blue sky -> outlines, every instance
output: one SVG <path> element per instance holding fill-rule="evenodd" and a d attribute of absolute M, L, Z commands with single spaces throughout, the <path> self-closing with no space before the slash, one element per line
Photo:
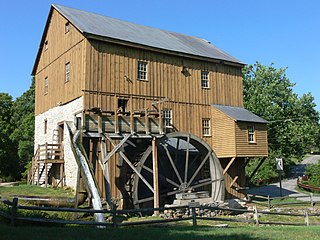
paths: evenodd
<path fill-rule="evenodd" d="M 0 92 L 7 92 L 15 98 L 19 96 L 30 87 L 31 72 L 51 3 L 55 3 L 128 21 L 148 26 L 164 29 L 207 39 L 214 45 L 222 49 L 235 57 L 248 64 L 252 64 L 258 61 L 266 65 L 274 63 L 277 68 L 288 67 L 287 74 L 292 83 L 297 83 L 293 90 L 300 95 L 311 91 L 317 105 L 317 110 L 320 110 L 320 87 L 318 83 L 320 66 L 320 26 L 320 0 L 314 0 L 162 0 L 66 0 L 8 0 L 0 0 L 0 30 L 1 34 L 0 43 Z"/>

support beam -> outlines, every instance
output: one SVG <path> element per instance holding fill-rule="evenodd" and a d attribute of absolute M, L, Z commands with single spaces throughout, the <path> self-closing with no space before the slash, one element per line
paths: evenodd
<path fill-rule="evenodd" d="M 230 184 L 229 188 L 231 188 L 235 182 L 236 182 L 239 177 L 240 176 L 236 176 L 232 181 Z"/>
<path fill-rule="evenodd" d="M 106 195 L 106 200 L 111 210 L 112 207 L 111 196 L 111 190 L 109 174 L 109 169 L 108 162 L 105 163 L 107 164 L 103 164 L 103 168 L 102 166 L 105 181 Z M 101 143 L 101 147 L 102 159 L 105 159 L 107 157 L 106 142 L 102 140 Z"/>
<path fill-rule="evenodd" d="M 154 193 L 154 189 L 152 187 L 149 183 L 141 174 L 131 162 L 121 150 L 119 153 L 120 155 L 126 162 L 130 167 L 139 177 L 151 191 L 153 193 Z M 108 135 L 102 134 L 101 135 L 102 137 L 109 140 L 113 147 L 117 146 L 116 145 Z"/>
<path fill-rule="evenodd" d="M 233 162 L 234 162 L 236 158 L 234 156 L 230 161 L 226 167 L 223 172 L 223 175 L 225 175 L 231 166 Z"/>
<path fill-rule="evenodd" d="M 266 159 L 266 157 L 264 157 L 264 159 L 263 157 L 257 166 L 249 177 L 248 180 L 249 183 L 251 179 L 255 174 L 261 166 Z"/>
<path fill-rule="evenodd" d="M 132 134 L 127 134 L 129 135 L 125 135 L 125 136 L 120 142 L 120 143 L 115 146 L 109 154 L 105 155 L 105 157 L 103 159 L 103 164 L 106 164 L 110 158 L 111 158 L 113 154 L 115 154 L 124 143 L 130 138 Z"/>
<path fill-rule="evenodd" d="M 159 208 L 159 184 L 158 165 L 158 156 L 157 141 L 155 137 L 154 137 L 152 141 L 152 151 L 153 169 L 153 180 L 154 198 L 154 208 Z M 155 216 L 156 215 L 159 215 L 159 211 L 154 211 Z"/>

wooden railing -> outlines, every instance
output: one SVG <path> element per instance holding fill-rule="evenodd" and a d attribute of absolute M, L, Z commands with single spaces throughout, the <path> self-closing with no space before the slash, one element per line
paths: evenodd
<path fill-rule="evenodd" d="M 32 165 L 29 171 L 28 178 L 28 182 L 31 184 L 35 184 L 39 185 L 40 183 L 40 179 L 44 177 L 44 182 L 47 187 L 48 181 L 48 173 L 53 163 L 62 164 L 64 163 L 63 153 L 63 149 L 61 144 L 52 144 L 44 143 L 46 144 L 39 145 L 34 156 L 32 160 Z M 62 172 L 60 173 L 64 175 Z"/>
<path fill-rule="evenodd" d="M 8 212 L 0 212 L 0 216 L 5 218 L 11 221 L 11 225 L 15 225 L 17 221 L 50 223 L 57 223 L 65 225 L 73 224 L 77 225 L 106 226 L 112 227 L 137 225 L 156 224 L 181 221 L 192 221 L 193 226 L 196 226 L 198 220 L 225 222 L 233 222 L 252 223 L 256 225 L 279 225 L 306 226 L 319 225 L 318 221 L 313 222 L 311 218 L 318 218 L 320 215 L 319 213 L 311 213 L 308 209 L 301 213 L 281 212 L 259 211 L 255 205 L 253 210 L 243 209 L 224 208 L 218 207 L 200 206 L 199 203 L 192 202 L 185 206 L 166 207 L 138 209 L 120 210 L 114 205 L 112 210 L 92 210 L 80 208 L 38 207 L 40 206 L 20 205 L 18 202 L 18 198 L 14 198 L 13 201 L 5 200 L 0 200 L 3 203 L 9 206 Z M 110 221 L 104 223 L 100 222 L 73 220 L 66 220 L 51 218 L 38 218 L 39 215 L 32 217 L 32 214 L 24 214 L 18 209 L 28 211 L 59 212 L 68 212 L 89 214 L 102 213 L 111 216 Z M 156 211 L 159 212 L 165 212 L 169 210 L 174 210 L 187 211 L 188 215 L 175 218 L 159 219 L 141 220 L 137 218 L 135 221 L 131 221 L 121 222 L 122 215 L 139 214 L 151 213 Z M 288 222 L 276 221 L 262 221 L 259 219 L 263 215 L 270 215 L 277 216 L 281 219 L 282 216 L 296 217 L 302 220 Z M 205 217 L 198 213 L 205 210 L 214 211 L 224 214 L 211 217 Z M 253 219 L 249 219 L 241 217 L 237 217 L 237 215 L 242 213 L 248 213 L 253 215 Z M 226 217 L 230 212 L 233 217 Z"/>
<path fill-rule="evenodd" d="M 83 121 L 84 130 L 90 132 L 97 132 L 101 131 L 107 133 L 136 133 L 147 134 L 151 133 L 156 134 L 163 134 L 164 131 L 162 111 L 165 105 L 170 102 L 167 98 L 159 96 L 151 96 L 134 94 L 116 93 L 92 91 L 85 90 L 85 114 Z M 122 100 L 124 104 L 120 104 Z"/>

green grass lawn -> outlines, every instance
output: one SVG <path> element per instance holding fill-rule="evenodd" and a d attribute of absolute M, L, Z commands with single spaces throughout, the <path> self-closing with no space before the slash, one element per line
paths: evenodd
<path fill-rule="evenodd" d="M 26 196 L 38 196 L 63 197 L 73 197 L 74 195 L 73 191 L 69 189 L 59 188 L 52 188 L 50 187 L 46 188 L 34 185 L 20 184 L 22 185 L 16 186 L 0 186 L 0 197 L 5 198 L 13 198 L 11 197 L 15 195 Z"/>
<path fill-rule="evenodd" d="M 172 225 L 147 227 L 138 227 L 110 228 L 102 229 L 82 227 L 66 227 L 62 228 L 46 227 L 11 227 L 4 225 L 0 225 L 0 240 L 26 240 L 30 239 L 35 240 L 49 240 L 66 239 L 70 240 L 77 239 L 86 240 L 105 239 L 119 239 L 142 240 L 146 239 L 173 240 L 184 239 L 182 240 L 197 239 L 217 239 L 215 240 L 242 239 L 251 240 L 255 239 L 259 240 L 280 239 L 284 239 L 297 240 L 301 239 L 305 240 L 320 239 L 320 227 L 300 227 L 262 226 L 258 227 L 254 226 L 219 228 L 204 226 L 191 227 L 193 226 L 176 226 Z"/>

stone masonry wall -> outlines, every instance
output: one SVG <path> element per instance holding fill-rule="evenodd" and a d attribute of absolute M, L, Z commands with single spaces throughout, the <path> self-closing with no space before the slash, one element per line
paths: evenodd
<path fill-rule="evenodd" d="M 65 122 L 75 122 L 77 117 L 81 116 L 83 108 L 83 98 L 81 97 L 67 104 L 55 107 L 35 117 L 35 134 L 34 151 L 36 151 L 38 147 L 38 144 L 53 143 L 53 136 L 54 130 L 58 130 L 58 123 Z M 66 185 L 74 189 L 76 188 L 77 180 L 78 166 L 71 149 L 71 141 L 67 128 L 66 123 L 64 123 L 64 135 L 63 139 L 64 153 L 65 167 Z M 45 131 L 45 120 L 47 125 L 46 134 Z"/>

